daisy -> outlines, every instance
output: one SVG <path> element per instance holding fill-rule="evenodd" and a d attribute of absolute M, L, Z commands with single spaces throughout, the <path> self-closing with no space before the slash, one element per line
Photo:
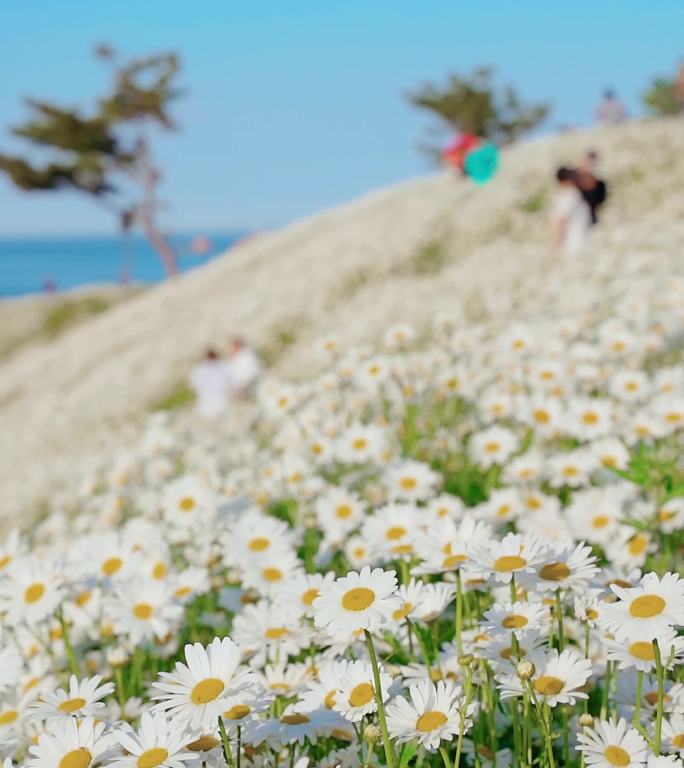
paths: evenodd
<path fill-rule="evenodd" d="M 316 744 L 318 736 L 323 734 L 333 726 L 339 716 L 335 713 L 325 709 L 321 709 L 306 713 L 295 711 L 291 703 L 285 709 L 279 718 L 266 720 L 254 719 L 246 723 L 242 734 L 243 742 L 255 747 L 265 742 L 276 751 L 284 745 L 295 743 L 303 746 L 307 740 L 312 744 Z"/>
<path fill-rule="evenodd" d="M 198 752 L 189 750 L 188 742 L 194 736 L 168 720 L 162 712 L 154 715 L 143 711 L 140 721 L 140 727 L 137 732 L 125 724 L 121 729 L 114 732 L 113 737 L 125 751 L 124 756 L 116 758 L 108 764 L 113 768 L 183 768 L 187 764 L 196 761 L 199 757 Z"/>
<path fill-rule="evenodd" d="M 393 613 L 401 607 L 401 598 L 396 594 L 397 582 L 395 572 L 378 568 L 371 570 L 369 566 L 364 566 L 359 573 L 351 572 L 324 589 L 313 603 L 315 626 L 326 628 L 329 633 L 334 634 L 350 633 L 362 629 L 373 632 L 381 628 L 390 621 Z"/>
<path fill-rule="evenodd" d="M 555 648 L 546 655 L 540 652 L 531 653 L 528 657 L 535 667 L 534 675 L 529 682 L 539 700 L 548 703 L 552 708 L 559 704 L 575 704 L 577 699 L 587 699 L 588 695 L 581 690 L 593 672 L 591 661 L 582 657 L 575 648 L 566 648 L 560 655 Z M 502 699 L 523 696 L 523 684 L 517 674 L 498 676 Z"/>
<path fill-rule="evenodd" d="M 684 757 L 684 713 L 676 713 L 663 720 L 662 726 L 663 746 L 666 751 L 671 752 L 679 753 L 680 756 Z"/>
<path fill-rule="evenodd" d="M 295 706 L 296 711 L 308 712 L 324 707 L 328 709 L 334 709 L 337 699 L 340 682 L 349 671 L 352 661 L 341 658 L 321 665 L 318 669 L 317 679 L 308 681 L 305 688 L 301 693 L 298 701 Z"/>
<path fill-rule="evenodd" d="M 333 486 L 328 489 L 316 499 L 315 506 L 316 517 L 321 528 L 332 537 L 342 537 L 358 526 L 364 517 L 364 510 L 362 502 L 358 495 L 352 492 Z"/>
<path fill-rule="evenodd" d="M 618 720 L 612 719 L 607 721 L 598 721 L 592 728 L 578 734 L 578 750 L 584 753 L 585 761 L 588 766 L 595 766 L 599 768 L 638 768 L 645 765 L 648 751 L 647 743 L 637 730 L 628 727 L 627 721 L 623 719 Z"/>
<path fill-rule="evenodd" d="M 530 631 L 537 632 L 548 623 L 549 612 L 545 606 L 539 603 L 516 602 L 503 604 L 497 603 L 483 615 L 488 627 L 488 632 L 494 636 L 502 633 L 507 635 L 512 632 L 517 637 Z"/>
<path fill-rule="evenodd" d="M 313 605 L 314 600 L 318 597 L 322 589 L 329 587 L 335 581 L 335 575 L 332 571 L 325 574 L 316 573 L 310 574 L 300 573 L 295 576 L 289 577 L 277 595 L 277 600 L 291 609 L 296 615 L 301 616 L 313 617 L 314 612 Z"/>
<path fill-rule="evenodd" d="M 263 665 L 268 658 L 272 660 L 296 654 L 309 643 L 309 638 L 300 626 L 298 613 L 293 611 L 285 604 L 263 600 L 256 604 L 248 604 L 233 620 L 233 637 L 243 650 L 254 654 L 253 663 L 257 666 Z"/>
<path fill-rule="evenodd" d="M 173 481 L 165 488 L 163 498 L 164 517 L 170 524 L 180 528 L 186 529 L 200 524 L 205 525 L 211 521 L 215 512 L 215 501 L 214 494 L 203 479 L 194 475 L 185 475 Z"/>
<path fill-rule="evenodd" d="M 649 634 L 652 638 L 665 633 L 672 627 L 684 624 L 684 581 L 677 574 L 667 572 L 661 579 L 654 573 L 645 574 L 636 588 L 625 588 L 612 583 L 611 589 L 620 600 L 603 608 L 602 625 L 606 631 L 612 632 L 618 640 L 627 639 L 637 635 L 643 638 Z"/>
<path fill-rule="evenodd" d="M 362 529 L 362 535 L 378 553 L 383 553 L 388 561 L 399 556 L 409 556 L 413 553 L 416 539 L 420 526 L 419 508 L 410 503 L 393 503 L 375 510 L 374 514 L 367 517 Z"/>
<path fill-rule="evenodd" d="M 518 581 L 533 582 L 538 567 L 546 557 L 546 548 L 541 539 L 532 534 L 521 535 L 509 533 L 500 541 L 483 542 L 473 549 L 472 556 L 473 565 L 488 577 L 492 577 L 497 582 L 509 584 L 514 577 Z"/>
<path fill-rule="evenodd" d="M 32 625 L 45 621 L 55 613 L 63 597 L 60 577 L 55 567 L 43 562 L 38 563 L 37 558 L 27 556 L 13 561 L 11 565 L 4 571 L 4 577 L 0 581 L 0 612 L 5 614 L 3 621 L 9 626 L 22 622 Z"/>
<path fill-rule="evenodd" d="M 218 716 L 227 709 L 227 699 L 254 683 L 253 673 L 239 670 L 240 650 L 230 638 L 216 638 L 205 648 L 199 643 L 185 645 L 184 653 L 187 664 L 176 662 L 174 673 L 160 672 L 160 680 L 152 684 L 153 700 L 159 702 L 152 707 L 155 712 L 167 712 L 172 720 L 187 723 L 194 727 L 212 727 Z"/>
<path fill-rule="evenodd" d="M 388 732 L 399 744 L 414 740 L 421 746 L 430 751 L 436 750 L 442 741 L 450 741 L 461 732 L 462 712 L 464 705 L 461 689 L 449 681 L 441 681 L 436 684 L 426 679 L 410 687 L 409 692 L 410 701 L 400 695 L 388 704 L 386 709 Z M 476 705 L 470 704 L 463 729 L 464 734 L 470 729 Z"/>
<path fill-rule="evenodd" d="M 167 636 L 173 627 L 177 626 L 183 615 L 183 608 L 173 601 L 173 594 L 169 585 L 159 581 L 146 580 L 127 583 L 116 589 L 114 595 L 106 601 L 105 614 L 116 632 L 128 637 L 133 644 Z"/>
<path fill-rule="evenodd" d="M 105 723 L 96 723 L 91 716 L 79 721 L 74 718 L 58 722 L 50 734 L 44 733 L 39 736 L 37 745 L 29 746 L 29 756 L 24 764 L 29 768 L 85 768 L 101 763 L 110 752 L 112 740 L 110 736 L 104 734 Z"/>
<path fill-rule="evenodd" d="M 439 475 L 422 462 L 406 460 L 395 466 L 388 468 L 385 481 L 388 490 L 389 498 L 401 501 L 421 501 L 432 495 L 439 480 Z"/>
<path fill-rule="evenodd" d="M 665 533 L 671 534 L 683 528 L 684 528 L 684 498 L 679 497 L 670 500 L 664 503 L 660 508 L 657 516 L 660 529 Z"/>
<path fill-rule="evenodd" d="M 80 680 L 73 674 L 70 678 L 68 691 L 61 689 L 48 693 L 44 693 L 39 701 L 35 702 L 31 707 L 32 715 L 44 721 L 60 720 L 72 717 L 82 718 L 88 716 L 96 716 L 100 710 L 105 709 L 105 704 L 101 699 L 113 693 L 115 689 L 114 684 L 109 682 L 101 685 L 102 677 L 98 675 Z"/>
<path fill-rule="evenodd" d="M 353 661 L 349 666 L 344 676 L 339 683 L 333 708 L 351 722 L 359 722 L 365 715 L 377 711 L 374 682 L 373 669 L 369 662 L 362 661 Z M 384 703 L 389 697 L 389 690 L 392 683 L 392 679 L 380 665 L 381 697 Z"/>
<path fill-rule="evenodd" d="M 475 462 L 485 470 L 495 464 L 504 464 L 518 448 L 518 439 L 513 432 L 503 427 L 494 426 L 473 436 L 469 444 L 469 451 Z"/>
<path fill-rule="evenodd" d="M 609 639 L 604 641 L 607 659 L 617 661 L 619 670 L 634 667 L 638 670 L 647 673 L 656 671 L 656 660 L 653 640 L 657 640 L 663 665 L 667 667 L 681 662 L 684 651 L 684 637 L 677 637 L 674 630 L 670 629 L 665 633 L 654 638 L 650 637 L 650 630 L 641 638 L 634 634 L 627 640 L 620 641 Z"/>
<path fill-rule="evenodd" d="M 577 545 L 554 545 L 547 555 L 547 561 L 539 567 L 538 574 L 537 588 L 542 591 L 554 591 L 558 589 L 570 589 L 576 591 L 583 591 L 599 570 L 596 564 L 597 559 L 592 553 L 592 549 L 582 542 Z"/>

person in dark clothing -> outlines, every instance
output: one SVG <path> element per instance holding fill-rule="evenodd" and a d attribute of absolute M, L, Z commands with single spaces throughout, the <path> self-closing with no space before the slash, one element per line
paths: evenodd
<path fill-rule="evenodd" d="M 597 174 L 598 168 L 598 153 L 593 150 L 587 153 L 583 162 L 575 171 L 575 179 L 577 186 L 590 210 L 591 216 L 591 222 L 594 226 L 598 221 L 598 211 L 605 201 L 607 197 L 607 187 L 605 181 L 599 178 Z"/>

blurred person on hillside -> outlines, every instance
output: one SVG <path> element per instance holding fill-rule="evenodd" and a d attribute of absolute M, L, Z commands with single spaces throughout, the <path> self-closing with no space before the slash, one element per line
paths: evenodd
<path fill-rule="evenodd" d="M 684 113 L 684 63 L 683 61 L 679 68 L 677 76 L 674 82 L 673 91 L 678 104 L 680 113 Z"/>
<path fill-rule="evenodd" d="M 598 153 L 594 150 L 587 152 L 582 162 L 578 167 L 575 172 L 576 183 L 582 195 L 590 210 L 592 226 L 598 223 L 598 211 L 605 201 L 607 197 L 607 189 L 605 181 L 599 177 L 599 158 Z"/>
<path fill-rule="evenodd" d="M 627 116 L 626 110 L 617 96 L 612 89 L 606 89 L 604 92 L 596 112 L 596 119 L 599 124 L 606 125 L 614 125 L 624 121 Z"/>
<path fill-rule="evenodd" d="M 262 366 L 259 358 L 254 350 L 248 346 L 241 337 L 233 337 L 228 344 L 227 365 L 229 370 L 232 390 L 231 394 L 235 397 L 244 396 L 252 389 L 260 375 Z"/>
<path fill-rule="evenodd" d="M 551 231 L 554 245 L 567 253 L 577 252 L 585 242 L 591 226 L 591 212 L 579 189 L 576 174 L 573 170 L 566 167 L 560 167 L 556 174 L 558 186 L 552 205 L 551 214 Z"/>
<path fill-rule="evenodd" d="M 190 386 L 196 396 L 197 402 L 197 410 L 203 417 L 214 417 L 226 411 L 233 388 L 232 377 L 229 364 L 220 358 L 214 349 L 208 348 L 203 361 L 194 368 L 190 376 Z"/>

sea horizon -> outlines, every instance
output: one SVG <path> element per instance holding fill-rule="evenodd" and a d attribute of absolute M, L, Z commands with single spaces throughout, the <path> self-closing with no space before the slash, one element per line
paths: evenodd
<path fill-rule="evenodd" d="M 35 294 L 56 293 L 88 286 L 137 283 L 150 284 L 159 282 L 166 277 L 159 257 L 143 236 L 133 235 L 125 239 L 115 234 L 63 234 L 0 235 L 0 299 Z M 176 252 L 180 272 L 184 273 L 200 267 L 227 250 L 250 232 L 243 230 L 225 232 L 178 232 L 168 235 L 168 240 Z"/>

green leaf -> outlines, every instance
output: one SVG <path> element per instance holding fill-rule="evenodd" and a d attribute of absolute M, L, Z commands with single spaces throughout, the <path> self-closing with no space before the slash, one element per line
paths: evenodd
<path fill-rule="evenodd" d="M 415 754 L 418 748 L 417 742 L 413 741 L 406 743 L 401 753 L 399 764 L 399 768 L 405 768 L 409 762 Z"/>

